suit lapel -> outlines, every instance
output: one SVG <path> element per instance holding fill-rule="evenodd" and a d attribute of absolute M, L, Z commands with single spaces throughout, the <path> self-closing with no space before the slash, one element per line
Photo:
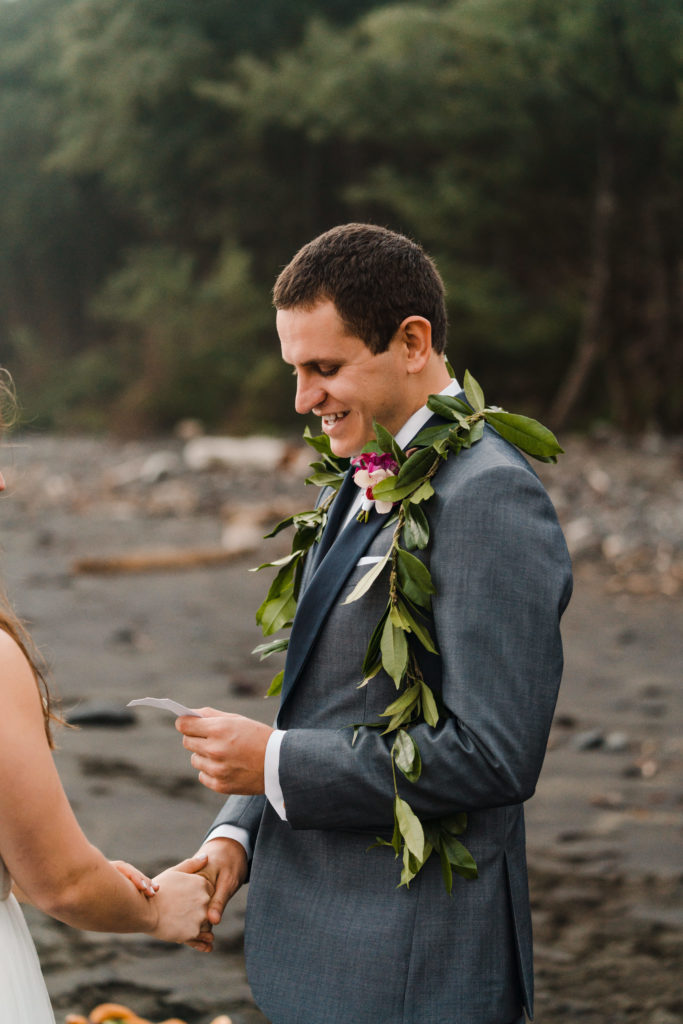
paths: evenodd
<path fill-rule="evenodd" d="M 299 676 L 320 629 L 347 578 L 366 549 L 387 520 L 387 515 L 380 515 L 373 510 L 367 523 L 359 523 L 355 518 L 335 536 L 318 562 L 307 586 L 300 598 L 291 632 L 285 667 L 280 711 Z M 327 528 L 333 524 L 331 518 Z"/>
<path fill-rule="evenodd" d="M 353 472 L 349 469 L 332 504 L 321 540 L 311 553 L 311 564 L 308 578 L 318 567 L 340 531 L 340 527 L 353 499 L 359 493 L 353 479 Z"/>
<path fill-rule="evenodd" d="M 329 611 L 335 602 L 338 594 L 359 559 L 387 520 L 387 515 L 379 515 L 373 508 L 368 523 L 360 523 L 354 518 L 343 529 L 339 529 L 353 497 L 356 486 L 353 480 L 353 471 L 349 470 L 331 509 L 319 546 L 312 553 L 312 563 L 304 578 L 306 585 L 302 589 L 290 636 L 283 681 L 280 713 L 305 664 L 306 660 Z M 421 429 L 445 422 L 435 413 Z"/>

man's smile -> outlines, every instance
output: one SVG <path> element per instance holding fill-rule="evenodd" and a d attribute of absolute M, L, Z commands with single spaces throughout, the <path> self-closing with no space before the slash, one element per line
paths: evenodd
<path fill-rule="evenodd" d="M 333 413 L 325 413 L 321 415 L 322 421 L 325 426 L 331 427 L 339 420 L 344 419 L 348 414 L 348 410 L 343 412 Z"/>
<path fill-rule="evenodd" d="M 373 420 L 377 419 L 390 433 L 398 430 L 425 398 L 414 386 L 417 377 L 413 370 L 414 337 L 419 333 L 409 324 L 407 333 L 398 331 L 386 350 L 375 354 L 360 337 L 350 334 L 331 300 L 324 300 L 309 308 L 278 309 L 277 325 L 284 362 L 294 368 L 296 379 L 295 409 L 303 415 L 313 414 L 319 417 L 323 432 L 329 437 L 334 454 L 340 457 L 356 456 L 374 437 Z M 435 371 L 430 378 L 439 383 L 440 375 Z M 443 362 L 439 357 L 438 366 L 443 368 Z"/>

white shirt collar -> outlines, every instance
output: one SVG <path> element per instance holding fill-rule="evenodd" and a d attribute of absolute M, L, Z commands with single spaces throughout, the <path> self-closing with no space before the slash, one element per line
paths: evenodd
<path fill-rule="evenodd" d="M 396 442 L 400 448 L 404 448 L 412 438 L 416 436 L 420 429 L 426 424 L 433 414 L 425 404 L 414 413 L 397 433 L 395 437 Z M 462 390 L 457 380 L 454 377 L 449 383 L 439 394 L 446 395 L 456 395 Z"/>

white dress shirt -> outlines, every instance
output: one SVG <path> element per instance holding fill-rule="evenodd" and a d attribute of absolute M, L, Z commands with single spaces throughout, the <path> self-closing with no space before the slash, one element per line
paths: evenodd
<path fill-rule="evenodd" d="M 265 754 L 264 772 L 266 797 L 282 820 L 287 820 L 284 801 L 279 779 L 279 761 L 281 744 L 286 730 L 275 729 L 269 738 Z M 399 447 L 404 448 L 434 414 L 424 405 L 414 413 L 397 433 L 394 438 Z M 226 824 L 218 826 L 209 834 L 206 841 L 217 838 L 233 838 L 242 844 L 249 858 L 252 852 L 248 832 L 240 827 Z M 359 488 L 358 496 L 351 505 L 342 528 L 343 529 L 360 510 L 363 502 L 364 492 Z M 443 395 L 456 395 L 462 389 L 455 378 L 439 393 Z"/>

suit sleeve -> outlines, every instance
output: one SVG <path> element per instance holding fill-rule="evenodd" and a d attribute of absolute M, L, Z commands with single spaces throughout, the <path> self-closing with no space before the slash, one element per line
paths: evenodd
<path fill-rule="evenodd" d="M 212 830 L 221 825 L 232 825 L 246 830 L 249 835 L 252 850 L 253 850 L 266 799 L 264 795 L 247 796 L 235 795 L 227 799 L 207 833 L 206 839 Z"/>
<path fill-rule="evenodd" d="M 422 775 L 415 785 L 400 778 L 399 789 L 422 820 L 462 811 L 521 803 L 533 794 L 543 761 L 563 665 L 559 622 L 571 592 L 571 571 L 566 546 L 550 500 L 536 476 L 525 466 L 509 461 L 470 474 L 465 487 L 430 502 L 432 547 L 429 562 L 436 593 L 433 603 L 434 625 L 440 658 L 430 658 L 424 674 L 442 700 L 443 712 L 436 729 L 422 723 L 410 729 L 422 757 Z M 294 828 L 355 829 L 391 828 L 393 789 L 388 753 L 393 740 L 376 729 L 362 729 L 352 745 L 352 730 L 290 729 L 281 747 L 280 779 L 289 821 Z"/>

